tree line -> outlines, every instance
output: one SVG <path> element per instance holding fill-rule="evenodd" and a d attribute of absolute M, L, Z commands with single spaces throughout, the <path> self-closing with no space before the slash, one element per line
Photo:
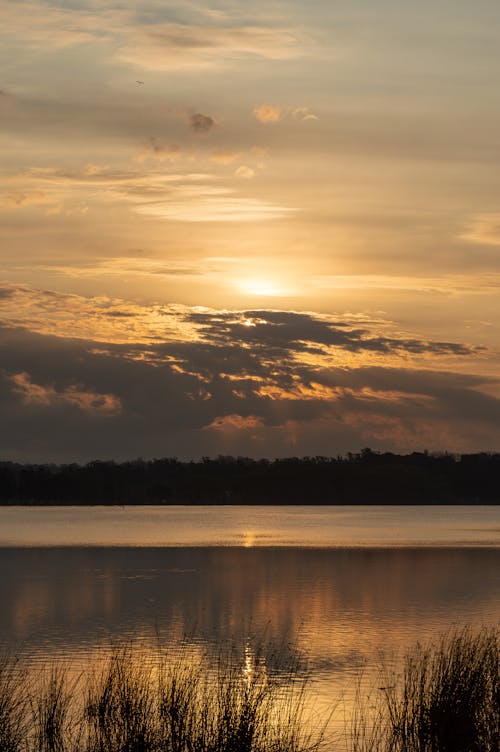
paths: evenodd
<path fill-rule="evenodd" d="M 404 455 L 363 449 L 360 453 L 334 457 L 293 457 L 275 460 L 227 456 L 190 461 L 168 458 L 120 462 L 95 460 L 86 464 L 22 464 L 11 462 L 0 462 L 0 504 L 77 504 L 412 504 L 500 504 L 500 453 L 461 454 L 417 452 Z"/>

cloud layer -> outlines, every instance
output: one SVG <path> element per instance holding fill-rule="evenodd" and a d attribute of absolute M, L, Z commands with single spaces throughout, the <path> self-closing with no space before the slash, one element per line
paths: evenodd
<path fill-rule="evenodd" d="M 486 2 L 451 12 L 452 3 L 398 4 L 391 0 L 374 9 L 373 2 L 208 2 L 161 0 L 0 0 L 0 106 L 2 159 L 0 264 L 6 281 L 0 288 L 2 417 L 7 416 L 0 451 L 11 457 L 40 459 L 172 453 L 187 456 L 225 452 L 264 455 L 358 450 L 364 445 L 393 448 L 500 449 L 498 432 L 500 285 L 500 133 L 497 109 L 500 6 Z"/>
<path fill-rule="evenodd" d="M 256 456 L 347 452 L 362 445 L 395 450 L 412 448 L 478 450 L 499 439 L 500 407 L 499 380 L 442 367 L 450 357 L 456 364 L 474 354 L 474 348 L 461 343 L 424 341 L 393 336 L 377 331 L 377 323 L 344 320 L 317 314 L 270 310 L 222 311 L 169 307 L 145 308 L 120 301 L 66 297 L 30 290 L 4 287 L 0 296 L 5 325 L 0 331 L 1 354 L 0 397 L 4 418 L 0 452 L 6 458 L 29 460 L 81 460 L 99 456 L 118 457 L 171 455 L 190 457 L 228 453 Z M 103 336 L 97 341 L 85 336 L 85 325 L 72 325 L 78 318 L 86 322 L 89 334 L 101 319 Z M 53 318 L 57 316 L 59 337 L 50 335 Z M 363 365 L 365 355 L 375 357 L 371 365 Z M 69 307 L 66 320 L 59 312 Z"/>

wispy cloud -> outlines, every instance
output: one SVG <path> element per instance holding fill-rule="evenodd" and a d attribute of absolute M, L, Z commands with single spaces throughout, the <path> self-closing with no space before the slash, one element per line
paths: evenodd
<path fill-rule="evenodd" d="M 138 214 L 168 220 L 187 222 L 238 222 L 273 220 L 293 215 L 297 209 L 255 198 L 236 195 L 234 189 L 217 183 L 220 179 L 217 175 L 208 173 L 155 171 L 150 169 L 124 170 L 114 170 L 107 167 L 90 164 L 85 168 L 76 170 L 44 168 L 34 169 L 11 179 L 12 190 L 0 195 L 0 207 L 11 208 L 42 204 L 61 207 L 63 200 L 66 204 L 82 206 L 82 201 L 89 198 L 95 203 L 97 195 L 105 203 L 120 203 Z M 152 140 L 150 149 L 141 153 L 138 160 L 141 164 L 149 155 L 160 160 L 174 161 L 182 158 L 176 149 L 172 151 Z M 243 164 L 229 177 L 250 178 L 255 175 L 255 169 Z"/>
<path fill-rule="evenodd" d="M 114 9 L 89 10 L 58 6 L 34 0 L 1 0 L 2 20 L 1 33 L 11 42 L 21 41 L 37 48 L 42 48 L 49 44 L 53 47 L 60 48 L 96 41 L 109 37 L 119 21 L 119 26 L 131 19 L 130 14 Z M 112 22 L 108 27 L 105 21 Z"/>
<path fill-rule="evenodd" d="M 240 165 L 235 171 L 236 176 L 241 178 L 250 179 L 254 177 L 256 173 L 254 169 L 245 165 Z"/>
<path fill-rule="evenodd" d="M 14 208 L 18 208 L 30 205 L 48 204 L 52 201 L 51 197 L 46 193 L 42 191 L 33 190 L 33 191 L 6 193 L 0 194 L 0 206 Z"/>
<path fill-rule="evenodd" d="M 256 106 L 253 110 L 253 115 L 258 121 L 264 124 L 274 124 L 286 118 L 302 122 L 319 120 L 319 117 L 315 114 L 307 107 L 286 107 L 270 104 L 263 104 Z"/>
<path fill-rule="evenodd" d="M 288 29 L 259 26 L 235 26 L 231 27 L 186 25 L 171 23 L 136 26 L 132 36 L 121 43 L 117 55 L 121 60 L 142 68 L 156 71 L 186 68 L 215 68 L 229 65 L 239 58 L 254 56 L 272 60 L 287 60 L 301 55 L 302 51 L 296 35 Z"/>
<path fill-rule="evenodd" d="M 138 204 L 134 209 L 137 213 L 162 219 L 196 223 L 209 222 L 246 222 L 276 220 L 293 214 L 296 209 L 275 204 L 254 198 L 235 197 L 230 190 L 225 188 L 214 189 L 209 186 L 199 186 L 196 190 L 179 188 L 174 196 L 167 202 L 152 202 Z"/>
<path fill-rule="evenodd" d="M 461 235 L 462 239 L 476 243 L 488 245 L 500 246 L 500 213 L 482 213 L 473 218 L 465 231 Z"/>
<path fill-rule="evenodd" d="M 47 44 L 56 49 L 91 43 L 108 45 L 107 56 L 141 69 L 154 71 L 222 67 L 229 65 L 239 58 L 258 57 L 273 60 L 287 60 L 301 55 L 302 51 L 296 33 L 289 29 L 263 25 L 231 25 L 231 20 L 225 16 L 204 14 L 208 25 L 199 25 L 200 12 L 193 23 L 178 23 L 160 20 L 148 21 L 148 16 L 137 6 L 126 7 L 92 4 L 88 7 L 62 7 L 35 0 L 2 0 L 2 33 L 10 43 L 22 43 L 36 49 L 46 49 Z M 175 15 L 168 6 L 160 15 L 164 18 Z"/>

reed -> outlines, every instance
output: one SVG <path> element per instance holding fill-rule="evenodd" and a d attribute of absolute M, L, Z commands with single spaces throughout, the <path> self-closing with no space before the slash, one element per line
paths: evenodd
<path fill-rule="evenodd" d="M 16 752 L 20 750 L 29 730 L 26 695 L 23 691 L 23 686 L 26 678 L 21 674 L 17 661 L 10 656 L 4 655 L 0 657 L 0 752 Z"/>
<path fill-rule="evenodd" d="M 346 748 L 351 752 L 497 752 L 500 748 L 500 631 L 463 629 L 448 634 L 432 645 L 415 647 L 406 656 L 398 672 L 385 673 L 383 684 L 376 692 L 376 707 L 373 711 L 374 694 L 363 704 L 360 691 L 345 746 L 327 736 L 328 719 L 310 718 L 308 673 L 298 659 L 270 654 L 267 647 L 243 652 L 222 649 L 215 663 L 206 656 L 195 658 L 189 646 L 171 653 L 147 652 L 130 646 L 116 648 L 96 670 L 69 681 L 70 673 L 59 669 L 32 672 L 24 671 L 14 659 L 0 658 L 0 752 L 321 752 L 336 752 Z M 279 666 L 279 671 L 269 670 L 269 666 Z"/>
<path fill-rule="evenodd" d="M 370 723 L 366 723 L 366 714 L 358 713 L 354 721 L 353 748 L 355 752 L 498 752 L 500 748 L 500 665 L 499 656 L 500 642 L 498 629 L 482 629 L 477 633 L 465 628 L 447 634 L 436 643 L 426 646 L 418 645 L 406 655 L 401 675 L 384 673 L 380 700 Z"/>
<path fill-rule="evenodd" d="M 317 752 L 322 746 L 323 730 L 313 731 L 304 716 L 307 676 L 290 669 L 293 681 L 274 678 L 267 673 L 265 661 L 258 654 L 239 658 L 235 651 L 221 651 L 215 669 L 206 657 L 195 659 L 187 654 L 172 658 L 127 647 L 119 647 L 107 658 L 98 670 L 69 682 L 67 672 L 50 668 L 35 675 L 20 671 L 13 661 L 5 660 L 0 667 L 0 752 Z"/>

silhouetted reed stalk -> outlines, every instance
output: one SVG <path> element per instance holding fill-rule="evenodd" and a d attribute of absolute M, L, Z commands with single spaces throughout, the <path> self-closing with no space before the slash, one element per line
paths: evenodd
<path fill-rule="evenodd" d="M 312 752 L 341 750 L 341 746 L 325 739 L 328 720 L 310 719 L 307 674 L 299 661 L 290 660 L 275 674 L 267 668 L 280 662 L 266 651 L 249 651 L 242 657 L 231 651 L 221 652 L 215 666 L 207 657 L 196 659 L 187 647 L 170 656 L 128 648 L 117 648 L 96 671 L 71 681 L 63 670 L 24 672 L 14 660 L 0 658 L 0 752 Z M 407 654 L 399 674 L 392 672 L 377 691 L 377 701 L 373 710 L 373 693 L 364 705 L 359 691 L 346 746 L 351 752 L 500 752 L 500 721 L 499 630 L 482 630 L 476 634 L 466 629 L 449 634 L 430 647 L 418 646 Z"/>
<path fill-rule="evenodd" d="M 499 656 L 500 642 L 498 630 L 483 630 L 475 634 L 467 628 L 447 634 L 437 643 L 427 647 L 419 645 L 406 655 L 401 675 L 386 674 L 375 713 L 371 712 L 371 719 L 367 722 L 368 714 L 358 710 L 353 723 L 353 752 L 500 752 L 500 667 Z"/>
<path fill-rule="evenodd" d="M 24 678 L 19 672 L 19 667 L 15 660 L 7 656 L 1 656 L 0 661 L 0 751 L 5 752 L 16 752 L 21 749 L 28 732 L 28 719 L 26 711 L 26 697 L 23 692 Z"/>
<path fill-rule="evenodd" d="M 266 670 L 265 661 L 259 655 L 238 659 L 235 652 L 221 652 L 215 670 L 207 658 L 195 659 L 187 653 L 171 658 L 128 648 L 118 648 L 99 669 L 72 682 L 68 680 L 69 673 L 59 669 L 23 674 L 11 660 L 0 664 L 0 752 L 313 752 L 321 747 L 323 731 L 312 732 L 304 716 L 304 701 L 307 676 L 294 674 L 294 683 L 270 677 Z"/>

